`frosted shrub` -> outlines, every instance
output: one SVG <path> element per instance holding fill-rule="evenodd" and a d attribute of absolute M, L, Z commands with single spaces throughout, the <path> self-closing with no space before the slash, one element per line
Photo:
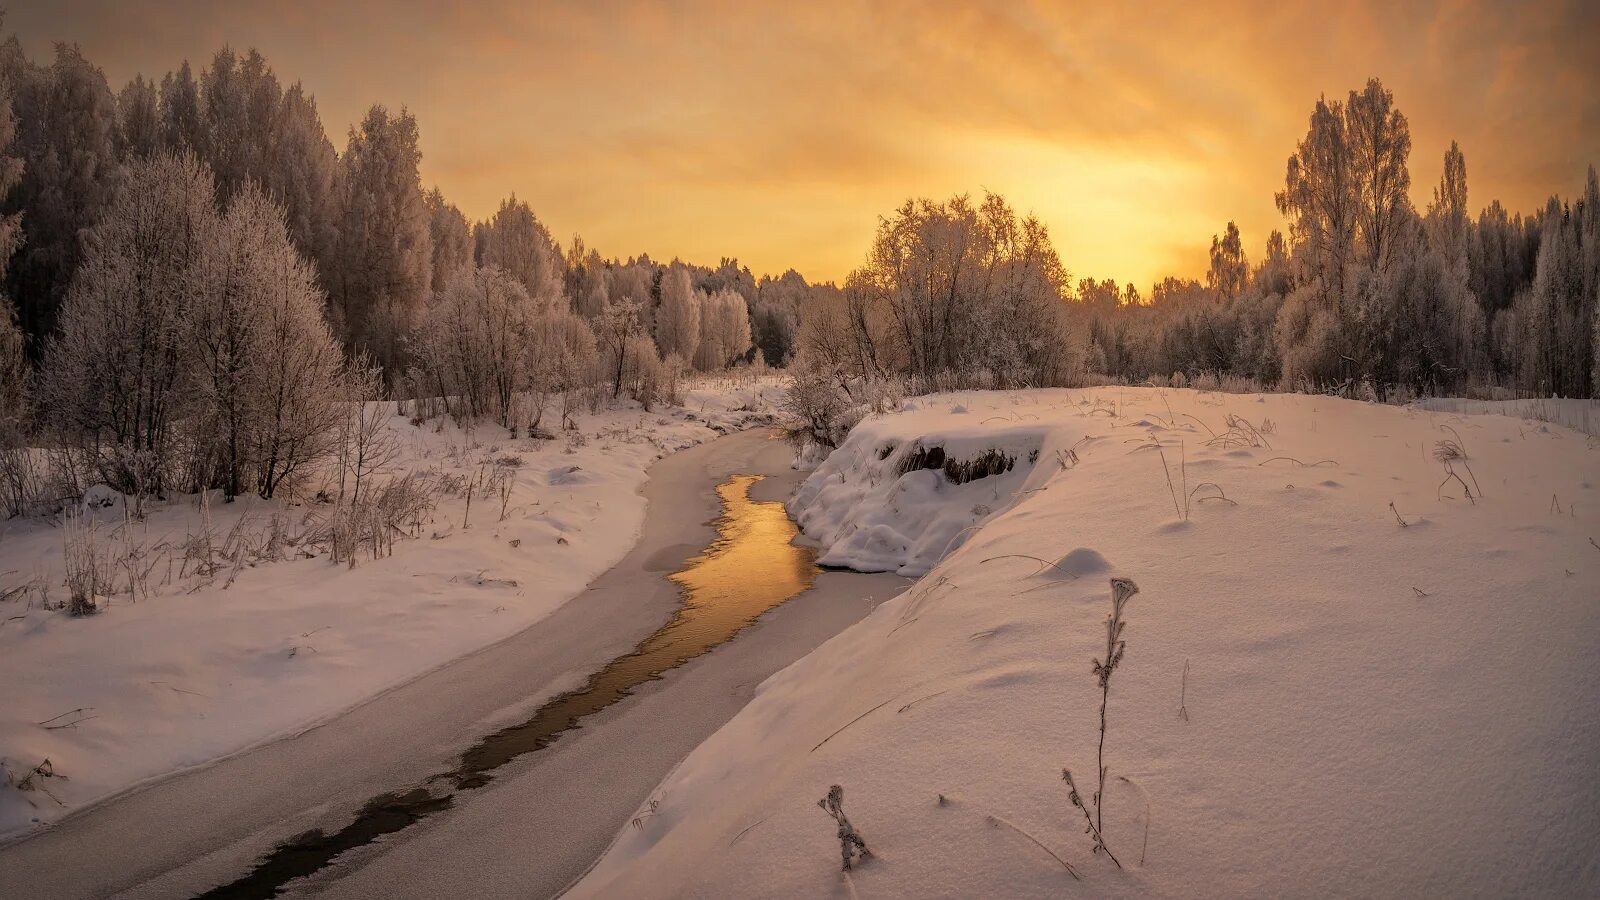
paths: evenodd
<path fill-rule="evenodd" d="M 829 371 L 797 363 L 791 370 L 790 381 L 779 410 L 786 439 L 799 450 L 813 444 L 833 450 L 842 442 L 849 429 L 859 418 L 851 419 L 852 402 L 839 379 Z"/>

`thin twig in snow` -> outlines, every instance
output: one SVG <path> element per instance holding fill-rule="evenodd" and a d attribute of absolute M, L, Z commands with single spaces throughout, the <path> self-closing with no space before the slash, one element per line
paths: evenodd
<path fill-rule="evenodd" d="M 767 820 L 767 816 L 742 829 L 727 845 L 731 847 L 744 837 L 748 833 Z"/>
<path fill-rule="evenodd" d="M 896 714 L 902 713 L 913 706 L 924 701 L 941 695 L 949 691 L 946 689 L 917 699 L 909 702 L 898 709 Z"/>
<path fill-rule="evenodd" d="M 986 820 L 993 826 L 1003 825 L 1029 840 L 1053 858 L 1076 880 L 1082 880 L 1074 868 L 1048 847 L 1024 830 L 1005 819 L 995 815 L 985 815 Z"/>

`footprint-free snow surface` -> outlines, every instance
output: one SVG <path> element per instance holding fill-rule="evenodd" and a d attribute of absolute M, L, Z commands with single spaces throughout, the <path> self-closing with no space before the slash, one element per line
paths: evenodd
<path fill-rule="evenodd" d="M 790 506 L 829 564 L 923 575 L 902 595 L 762 685 L 749 706 L 696 750 L 652 793 L 653 813 L 625 828 L 573 897 L 1600 896 L 1600 441 L 1563 427 L 1494 415 L 1463 415 L 1300 395 L 1242 395 L 1108 388 L 930 396 L 864 422 L 812 475 Z M 1123 868 L 1096 854 L 1060 773 L 1070 767 L 1087 804 L 1094 791 L 1101 691 L 1091 661 L 1104 656 L 1111 576 L 1133 578 L 1140 590 L 1125 608 L 1125 652 L 1109 684 L 1103 834 Z M 875 856 L 843 875 L 835 822 L 817 804 L 834 783 L 844 788 L 844 810 Z"/>

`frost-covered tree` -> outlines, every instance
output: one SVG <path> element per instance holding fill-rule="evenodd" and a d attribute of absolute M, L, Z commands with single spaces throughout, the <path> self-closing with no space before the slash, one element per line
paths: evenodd
<path fill-rule="evenodd" d="M 812 297 L 812 289 L 798 273 L 791 269 L 775 280 L 764 276 L 757 286 L 757 296 L 750 309 L 753 340 L 760 349 L 767 365 L 784 366 L 793 352 L 802 309 Z"/>
<path fill-rule="evenodd" d="M 1353 256 L 1357 215 L 1357 191 L 1351 171 L 1351 154 L 1342 103 L 1319 99 L 1312 113 L 1308 133 L 1288 160 L 1285 189 L 1276 194 L 1277 207 L 1289 219 L 1290 235 L 1296 257 L 1296 285 L 1314 285 L 1316 292 L 1328 303 L 1342 291 L 1345 267 Z"/>
<path fill-rule="evenodd" d="M 341 414 L 341 354 L 322 317 L 323 294 L 317 289 L 313 268 L 293 246 L 282 210 L 254 182 L 247 182 L 234 196 L 211 239 L 205 241 L 201 295 L 188 320 L 195 435 L 204 484 L 218 486 L 231 498 L 252 487 L 265 497 L 331 452 L 333 435 Z"/>
<path fill-rule="evenodd" d="M 158 494 L 174 488 L 222 488 L 230 497 L 252 487 L 266 496 L 328 454 L 337 417 L 342 358 L 321 317 L 322 299 L 310 267 L 291 244 L 281 209 L 253 184 L 242 189 L 225 211 L 218 211 L 212 174 L 193 154 L 164 152 L 132 162 L 115 199 L 86 238 L 85 259 L 75 278 L 43 370 L 41 395 L 59 439 L 84 451 L 88 465 L 107 483 L 130 494 Z"/>
<path fill-rule="evenodd" d="M 350 134 L 336 179 L 337 210 L 333 272 L 329 282 L 334 323 L 346 346 L 369 351 L 391 380 L 401 372 L 405 337 L 429 294 L 432 278 L 432 253 L 429 216 L 418 172 L 421 157 L 416 120 L 405 109 L 393 116 L 383 106 L 374 106 Z"/>
<path fill-rule="evenodd" d="M 25 380 L 28 372 L 24 336 L 17 323 L 15 309 L 10 298 L 0 292 L 0 451 L 6 450 L 21 433 L 25 408 Z M 16 120 L 13 111 L 11 86 L 0 77 L 0 201 L 9 196 L 22 179 L 22 160 L 4 153 L 16 136 Z M 21 212 L 0 216 L 0 276 L 2 276 L 21 239 Z"/>
<path fill-rule="evenodd" d="M 348 390 L 343 354 L 323 314 L 325 302 L 313 265 L 294 247 L 283 211 L 252 190 L 236 197 L 227 222 L 239 246 L 256 246 L 248 287 L 256 307 L 247 357 L 248 456 L 260 496 L 271 497 L 283 485 L 292 485 L 331 455 L 345 409 Z"/>
<path fill-rule="evenodd" d="M 1412 213 L 1409 199 L 1410 179 L 1407 166 L 1411 145 L 1408 120 L 1394 105 L 1393 94 L 1373 77 L 1361 92 L 1351 91 L 1345 112 L 1351 174 L 1357 197 L 1357 231 L 1365 265 L 1371 270 L 1385 273 L 1396 260 L 1397 248 L 1405 237 L 1403 232 Z"/>
<path fill-rule="evenodd" d="M 259 178 L 264 173 L 281 92 L 275 77 L 259 53 L 252 50 L 243 61 L 229 47 L 225 46 L 215 54 L 210 66 L 201 72 L 199 81 L 202 123 L 207 135 L 202 157 L 211 167 L 217 181 L 219 197 L 225 202 L 251 178 Z"/>
<path fill-rule="evenodd" d="M 607 304 L 612 276 L 611 269 L 594 249 L 585 247 L 581 238 L 575 234 L 572 247 L 569 251 L 567 266 L 567 291 L 575 311 L 587 319 L 593 319 L 599 316 Z"/>
<path fill-rule="evenodd" d="M 661 286 L 661 303 L 656 316 L 656 341 L 663 355 L 675 354 L 684 359 L 694 359 L 702 341 L 702 309 L 706 301 L 706 294 L 693 288 L 688 270 L 680 265 L 674 265 L 663 276 Z"/>
<path fill-rule="evenodd" d="M 493 218 L 488 223 L 481 223 L 475 231 L 478 265 L 499 268 L 521 283 L 529 297 L 542 309 L 555 307 L 563 303 L 565 274 L 563 259 L 548 230 L 534 215 L 530 206 L 513 195 L 503 202 Z"/>
<path fill-rule="evenodd" d="M 1239 230 L 1233 221 L 1228 221 L 1223 237 L 1213 236 L 1210 252 L 1210 265 L 1207 275 L 1207 286 L 1224 298 L 1230 300 L 1238 295 L 1245 287 L 1249 277 L 1249 266 L 1245 255 Z"/>
<path fill-rule="evenodd" d="M 273 200 L 284 209 L 287 227 L 295 245 L 316 267 L 320 282 L 325 287 L 333 284 L 336 239 L 335 176 L 338 166 L 337 154 L 323 127 L 315 99 L 296 83 L 283 92 L 272 126 L 272 133 L 262 181 Z"/>
<path fill-rule="evenodd" d="M 595 322 L 595 332 L 602 365 L 610 377 L 613 398 L 619 397 L 630 369 L 637 368 L 641 342 L 637 338 L 647 336 L 647 330 L 642 322 L 640 301 L 629 295 L 613 299 Z M 652 343 L 651 354 L 656 353 Z"/>
<path fill-rule="evenodd" d="M 1439 258 L 1436 284 L 1440 332 L 1435 339 L 1449 344 L 1449 361 L 1439 363 L 1433 380 L 1449 382 L 1459 380 L 1472 372 L 1481 370 L 1487 358 L 1485 351 L 1486 322 L 1482 307 L 1471 289 L 1471 224 L 1467 210 L 1468 192 L 1464 154 L 1454 140 L 1444 156 L 1443 171 L 1439 185 L 1435 187 L 1424 223 L 1427 239 L 1426 252 Z M 1432 267 L 1432 262 L 1423 262 L 1423 267 Z"/>
<path fill-rule="evenodd" d="M 933 381 L 1059 384 L 1071 376 L 1075 343 L 1070 337 L 1062 299 L 1067 276 L 1044 225 L 1033 217 L 1019 219 L 1002 197 L 988 193 L 980 205 L 961 195 L 943 203 L 913 199 L 881 222 L 865 267 L 851 274 L 845 287 L 847 313 L 854 324 L 839 340 L 855 340 L 862 351 L 869 349 L 861 341 L 884 318 L 891 324 L 870 344 L 870 353 L 856 354 L 881 370 Z"/>
<path fill-rule="evenodd" d="M 448 202 L 436 186 L 424 196 L 429 214 L 432 248 L 432 289 L 436 292 L 444 290 L 455 277 L 472 266 L 474 249 L 469 225 L 465 216 L 454 204 Z"/>
<path fill-rule="evenodd" d="M 694 365 L 702 371 L 715 371 L 729 366 L 744 356 L 752 345 L 747 303 L 742 295 L 733 289 L 725 287 L 710 295 L 700 294 L 700 336 L 693 358 Z"/>
<path fill-rule="evenodd" d="M 90 464 L 103 480 L 128 494 L 159 494 L 175 486 L 176 424 L 194 411 L 194 396 L 183 388 L 191 360 L 189 318 L 207 288 L 204 266 L 205 241 L 220 231 L 211 173 L 193 155 L 163 155 L 132 163 L 125 184 L 84 240 L 84 257 L 62 310 L 60 328 L 48 351 L 40 396 L 61 439 L 87 450 Z"/>
<path fill-rule="evenodd" d="M 139 74 L 124 87 L 117 97 L 117 118 L 116 149 L 118 157 L 123 160 L 149 156 L 163 148 L 163 137 L 158 87 Z"/>
<path fill-rule="evenodd" d="M 529 387 L 533 395 L 530 428 L 538 428 L 544 412 L 552 400 L 556 401 L 562 427 L 570 426 L 572 412 L 581 393 L 594 383 L 598 361 L 597 339 L 585 319 L 576 313 L 556 311 L 537 317 L 532 324 L 528 351 Z"/>

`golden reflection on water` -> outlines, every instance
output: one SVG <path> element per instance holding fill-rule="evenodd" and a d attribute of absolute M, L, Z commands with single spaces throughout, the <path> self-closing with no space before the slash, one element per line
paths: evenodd
<path fill-rule="evenodd" d="M 789 543 L 799 533 L 780 502 L 752 501 L 748 490 L 763 476 L 735 475 L 717 487 L 724 513 L 716 522 L 718 538 L 704 551 L 668 577 L 683 587 L 683 604 L 671 619 L 626 654 L 611 660 L 578 689 L 554 698 L 538 709 L 531 719 L 487 736 L 463 755 L 456 783 L 471 788 L 485 782 L 488 773 L 516 757 L 545 746 L 580 721 L 628 695 L 635 688 L 731 639 L 765 612 L 808 589 L 818 573 L 812 550 Z"/>
<path fill-rule="evenodd" d="M 718 539 L 704 552 L 688 562 L 686 568 L 668 577 L 686 588 L 686 614 L 733 621 L 752 617 L 809 588 L 817 573 L 813 551 L 790 543 L 799 534 L 782 503 L 751 500 L 750 489 L 762 476 L 736 475 L 716 488 L 725 512 L 717 523 Z"/>

